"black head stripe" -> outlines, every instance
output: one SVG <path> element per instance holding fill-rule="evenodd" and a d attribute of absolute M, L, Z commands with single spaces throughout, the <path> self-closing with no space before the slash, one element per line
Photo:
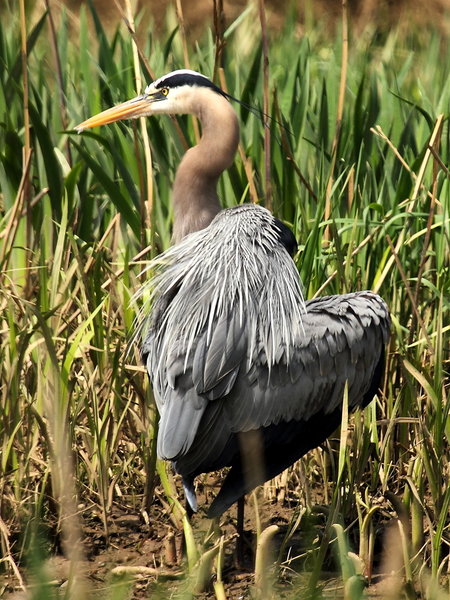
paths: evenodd
<path fill-rule="evenodd" d="M 176 73 L 160 79 L 155 85 L 156 89 L 160 89 L 166 87 L 173 89 L 174 88 L 186 85 L 204 87 L 211 89 L 217 93 L 225 96 L 224 92 L 217 86 L 207 78 L 199 74 L 187 73 Z"/>

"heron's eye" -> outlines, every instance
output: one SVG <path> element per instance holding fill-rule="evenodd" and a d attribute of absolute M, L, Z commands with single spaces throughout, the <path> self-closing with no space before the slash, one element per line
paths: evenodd
<path fill-rule="evenodd" d="M 163 96 L 167 96 L 169 92 L 169 88 L 165 87 L 161 89 L 160 92 Z"/>

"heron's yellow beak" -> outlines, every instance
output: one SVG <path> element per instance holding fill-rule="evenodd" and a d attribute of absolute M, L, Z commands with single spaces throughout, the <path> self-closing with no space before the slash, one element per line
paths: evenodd
<path fill-rule="evenodd" d="M 143 116 L 148 116 L 151 112 L 151 105 L 154 100 L 150 95 L 144 94 L 106 110 L 84 121 L 75 127 L 74 129 L 79 133 L 86 129 L 115 122 L 123 119 L 132 118 L 137 118 Z"/>

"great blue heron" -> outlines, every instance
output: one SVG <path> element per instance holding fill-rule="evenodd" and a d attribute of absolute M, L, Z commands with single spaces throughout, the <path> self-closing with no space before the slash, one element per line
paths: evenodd
<path fill-rule="evenodd" d="M 218 516 L 258 485 L 277 475 L 329 436 L 340 424 L 344 391 L 347 383 L 349 409 L 366 406 L 376 393 L 384 365 L 384 347 L 388 340 L 390 321 L 387 305 L 370 290 L 303 301 L 298 272 L 292 259 L 297 244 L 291 230 L 262 206 L 245 204 L 221 211 L 216 189 L 218 178 L 234 159 L 239 139 L 238 120 L 227 95 L 204 75 L 186 69 L 171 72 L 150 84 L 142 95 L 110 109 L 80 124 L 77 131 L 118 120 L 158 114 L 193 114 L 199 118 L 202 128 L 201 141 L 185 153 L 175 177 L 172 200 L 174 213 L 173 246 L 158 258 L 141 354 L 148 369 L 160 415 L 158 457 L 172 461 L 176 471 L 181 474 L 188 503 L 194 512 L 198 509 L 193 480 L 200 474 L 231 466 L 219 492 L 208 511 L 208 517 Z"/>

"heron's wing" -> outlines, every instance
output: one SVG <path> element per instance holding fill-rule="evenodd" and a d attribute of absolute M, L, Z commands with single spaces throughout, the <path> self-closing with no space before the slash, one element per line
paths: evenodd
<path fill-rule="evenodd" d="M 256 433 L 252 430 L 239 434 L 239 443 L 243 459 L 239 460 L 230 454 L 237 449 L 230 448 L 229 461 L 232 466 L 217 496 L 207 512 L 209 517 L 219 516 L 237 500 L 256 486 L 278 474 L 310 450 L 324 441 L 338 425 L 341 419 L 341 404 L 346 382 L 348 383 L 349 408 L 366 405 L 377 391 L 384 365 L 384 346 L 388 339 L 390 320 L 386 305 L 379 297 L 369 292 L 318 299 L 307 303 L 307 315 L 304 321 L 305 335 L 286 371 L 280 363 L 253 395 L 254 401 L 253 408 L 239 415 L 240 422 L 246 419 L 260 424 L 258 431 L 260 452 L 259 469 L 255 468 L 255 462 L 246 447 Z M 227 403 L 233 415 L 235 407 Z M 264 391 L 270 388 L 270 398 Z M 256 362 L 254 372 L 259 370 Z"/>
<path fill-rule="evenodd" d="M 390 323 L 388 310 L 382 299 L 369 291 L 345 295 L 327 297 L 307 302 L 307 311 L 303 318 L 303 334 L 288 357 L 287 349 L 281 349 L 278 363 L 269 366 L 264 352 L 256 350 L 249 364 L 243 360 L 233 373 L 234 385 L 223 397 L 208 403 L 202 420 L 198 423 L 195 444 L 186 455 L 178 457 L 176 467 L 182 473 L 210 471 L 231 463 L 237 450 L 235 434 L 267 427 L 268 436 L 285 436 L 285 428 L 272 427 L 282 423 L 307 422 L 316 415 L 332 415 L 341 404 L 346 383 L 348 383 L 349 409 L 367 404 L 376 392 L 378 385 L 375 375 L 383 358 L 384 346 L 388 338 Z M 280 441 L 271 438 L 265 440 L 269 446 Z"/>
<path fill-rule="evenodd" d="M 303 317 L 303 334 L 294 348 L 290 357 L 284 351 L 278 363 L 268 368 L 263 352 L 256 355 L 248 372 L 240 375 L 225 407 L 234 431 L 243 431 L 271 425 L 282 421 L 307 420 L 316 413 L 330 414 L 341 404 L 346 381 L 348 384 L 349 407 L 353 408 L 363 404 L 365 395 L 369 390 L 377 366 L 388 338 L 390 323 L 387 307 L 380 297 L 370 292 L 361 292 L 350 294 L 326 297 L 307 302 L 306 313 Z"/>
<path fill-rule="evenodd" d="M 201 336 L 196 348 L 192 365 L 192 382 L 197 393 L 208 398 L 208 400 L 214 400 L 226 396 L 232 390 L 242 363 L 245 359 L 247 347 L 247 333 L 244 322 L 234 313 L 223 316 L 215 323 L 213 331 L 208 335 L 207 331 Z"/>

